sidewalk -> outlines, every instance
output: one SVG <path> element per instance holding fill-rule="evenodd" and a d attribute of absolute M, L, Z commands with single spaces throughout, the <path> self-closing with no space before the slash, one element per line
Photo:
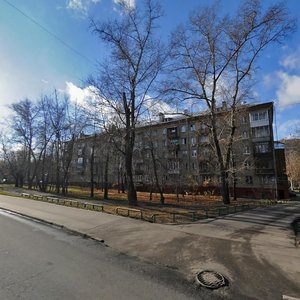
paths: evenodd
<path fill-rule="evenodd" d="M 155 264 L 166 266 L 178 270 L 188 280 L 193 281 L 196 273 L 201 270 L 210 269 L 220 272 L 229 279 L 230 286 L 213 292 L 223 297 L 231 299 L 282 299 L 282 294 L 300 298 L 300 249 L 294 247 L 288 225 L 295 215 L 300 213 L 300 203 L 295 203 L 274 206 L 268 209 L 257 209 L 238 214 L 231 215 L 214 220 L 210 219 L 187 225 L 169 225 L 153 224 L 133 219 L 97 212 L 62 206 L 26 199 L 0 195 L 0 208 L 5 209 L 62 226 L 74 231 L 86 234 L 98 240 L 104 240 L 106 245 L 115 250 Z"/>

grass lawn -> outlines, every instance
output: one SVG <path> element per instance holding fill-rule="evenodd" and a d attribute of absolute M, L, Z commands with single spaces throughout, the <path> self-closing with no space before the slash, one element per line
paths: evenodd
<path fill-rule="evenodd" d="M 94 198 L 90 198 L 90 189 L 74 186 L 68 188 L 68 196 L 64 197 L 56 194 L 51 197 L 60 198 L 60 202 L 56 200 L 57 204 L 69 206 L 74 206 L 79 208 L 100 211 L 107 213 L 129 217 L 157 223 L 183 223 L 196 221 L 203 218 L 220 216 L 259 206 L 271 205 L 275 203 L 265 200 L 257 200 L 241 199 L 234 201 L 229 205 L 224 206 L 220 196 L 206 195 L 184 195 L 180 194 L 177 198 L 176 194 L 164 194 L 165 200 L 164 206 L 160 202 L 160 195 L 154 192 L 150 201 L 148 192 L 138 192 L 138 205 L 134 207 L 129 206 L 127 200 L 127 194 L 114 189 L 109 189 L 109 199 L 103 200 L 103 191 L 96 189 L 94 191 Z M 23 193 L 29 193 L 33 199 L 33 195 L 42 194 L 38 191 L 34 190 L 30 191 L 24 188 L 16 188 L 11 185 L 0 185 L 0 194 L 19 196 Z M 48 201 L 46 197 L 52 194 L 43 194 L 42 201 Z M 70 201 L 71 198 L 76 198 L 76 201 Z"/>

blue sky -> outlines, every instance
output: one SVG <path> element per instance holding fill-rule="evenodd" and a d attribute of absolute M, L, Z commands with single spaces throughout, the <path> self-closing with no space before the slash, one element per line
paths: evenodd
<path fill-rule="evenodd" d="M 88 28 L 90 17 L 104 22 L 107 18 L 118 16 L 116 0 L 0 0 L 0 115 L 5 116 L 8 112 L 7 106 L 11 103 L 25 98 L 36 99 L 42 94 L 52 92 L 54 88 L 67 91 L 73 99 L 77 98 L 81 99 L 86 96 L 87 91 L 81 88 L 86 77 L 95 71 L 95 61 L 100 61 L 108 53 L 97 38 L 91 34 Z M 254 89 L 258 101 L 275 101 L 278 138 L 284 138 L 295 132 L 297 126 L 300 127 L 300 36 L 298 31 L 283 44 L 268 48 L 259 59 L 259 68 L 256 73 L 257 84 Z M 212 3 L 208 0 L 160 0 L 164 14 L 159 31 L 161 36 L 167 39 L 170 33 L 177 25 L 186 21 L 191 11 L 199 6 Z M 300 0 L 287 0 L 287 5 L 293 15 L 299 18 L 298 27 L 300 31 Z M 223 10 L 229 12 L 236 8 L 240 1 L 236 0 L 222 0 Z M 128 0 L 131 5 L 139 4 L 142 0 Z M 264 6 L 276 1 L 263 0 Z"/>

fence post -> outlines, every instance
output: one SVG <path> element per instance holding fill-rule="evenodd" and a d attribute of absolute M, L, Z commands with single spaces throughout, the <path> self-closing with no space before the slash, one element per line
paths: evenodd
<path fill-rule="evenodd" d="M 156 215 L 154 213 L 152 216 L 152 222 L 155 223 L 156 223 Z"/>
<path fill-rule="evenodd" d="M 176 220 L 175 213 L 172 213 L 172 218 L 174 224 L 175 222 L 175 218 Z"/>
<path fill-rule="evenodd" d="M 196 212 L 192 212 L 192 221 L 195 222 L 196 220 Z"/>

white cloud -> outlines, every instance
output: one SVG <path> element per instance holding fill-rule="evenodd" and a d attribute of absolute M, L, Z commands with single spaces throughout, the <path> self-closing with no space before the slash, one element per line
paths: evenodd
<path fill-rule="evenodd" d="M 300 120 L 298 119 L 291 119 L 293 120 L 289 120 L 283 123 L 278 126 L 278 136 L 281 138 L 289 138 L 295 135 L 296 129 L 299 128 L 300 128 Z"/>
<path fill-rule="evenodd" d="M 114 0 L 112 1 L 116 4 L 118 4 L 123 1 L 128 7 L 133 8 L 134 8 L 136 3 L 135 4 L 135 0 Z"/>
<path fill-rule="evenodd" d="M 98 91 L 95 86 L 90 86 L 83 88 L 77 86 L 71 82 L 66 82 L 66 87 L 64 91 L 69 97 L 72 102 L 76 103 L 84 108 L 90 114 L 95 116 L 98 122 L 112 122 L 118 118 L 116 112 L 108 101 L 98 95 Z"/>
<path fill-rule="evenodd" d="M 285 57 L 284 59 L 280 61 L 280 64 L 286 68 L 286 69 L 293 70 L 300 70 L 300 47 L 298 47 L 298 49 L 292 53 L 286 56 Z"/>
<path fill-rule="evenodd" d="M 278 72 L 277 75 L 280 80 L 279 88 L 276 93 L 277 97 L 278 97 L 279 105 L 281 108 L 292 105 L 300 103 L 300 76 L 296 75 L 289 75 L 288 73 L 284 72 Z"/>
<path fill-rule="evenodd" d="M 71 82 L 66 82 L 66 92 L 72 102 L 75 102 L 81 105 L 84 105 L 89 101 L 95 97 L 95 94 L 92 93 L 89 87 L 83 88 L 78 87 Z"/>
<path fill-rule="evenodd" d="M 161 100 L 154 99 L 149 96 L 147 96 L 144 102 L 144 106 L 150 119 L 153 120 L 157 119 L 159 114 L 161 113 L 166 114 L 171 113 L 175 110 L 173 108 L 165 102 Z"/>
<path fill-rule="evenodd" d="M 87 16 L 89 10 L 91 6 L 96 4 L 100 2 L 100 0 L 68 0 L 67 3 L 66 8 L 78 13 L 82 16 Z"/>

